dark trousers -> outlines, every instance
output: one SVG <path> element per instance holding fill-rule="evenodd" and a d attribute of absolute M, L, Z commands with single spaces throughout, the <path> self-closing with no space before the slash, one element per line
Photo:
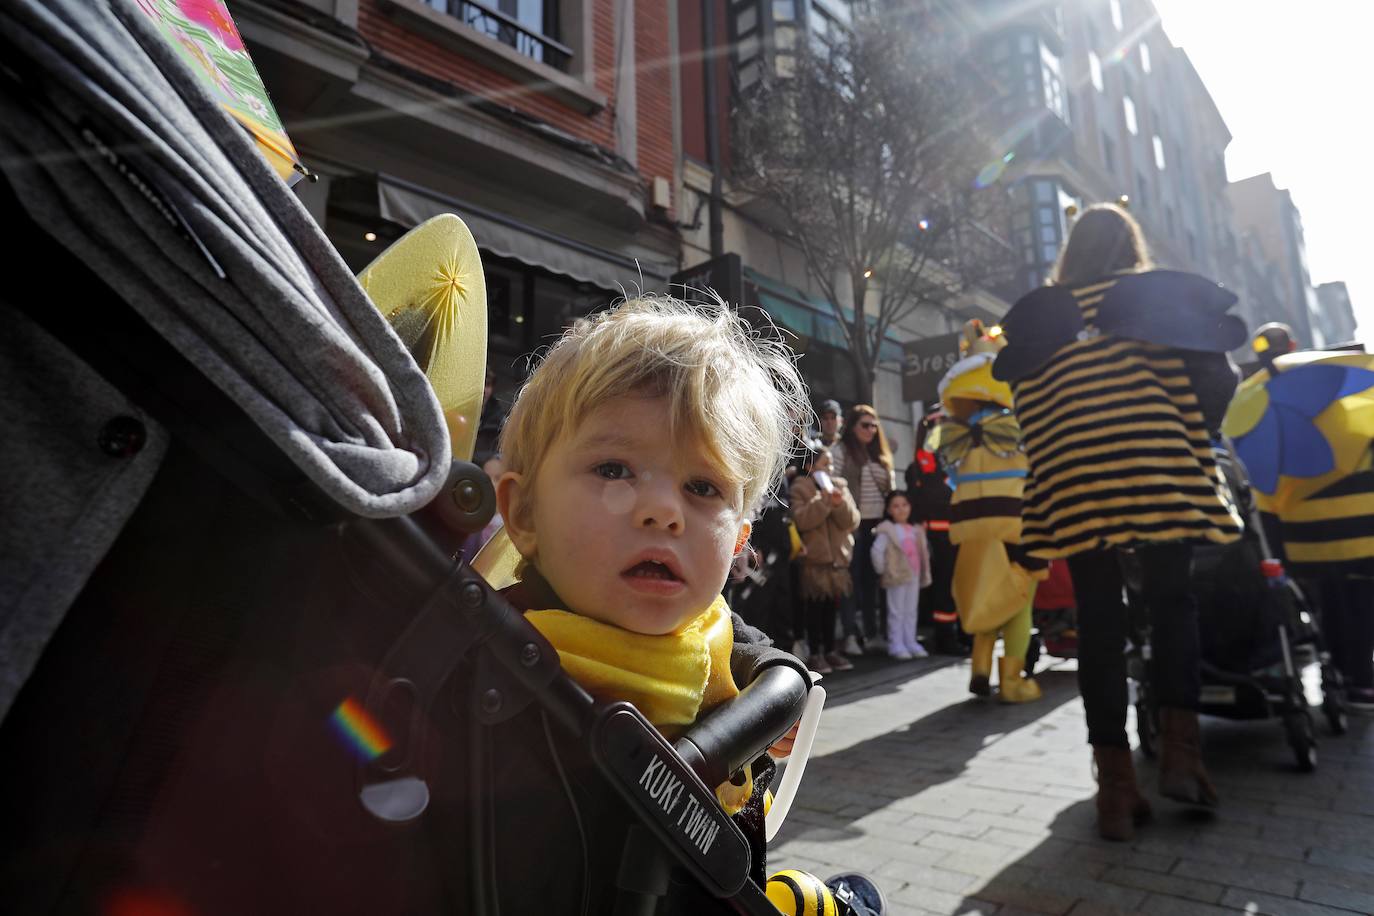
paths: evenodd
<path fill-rule="evenodd" d="M 824 597 L 826 598 L 808 598 L 804 601 L 807 637 L 811 654 L 827 654 L 834 651 L 834 638 L 836 621 L 841 603 L 850 602 L 851 598 Z"/>
<path fill-rule="evenodd" d="M 853 598 L 855 609 L 843 620 L 845 636 L 855 635 L 852 622 L 857 623 L 856 617 L 862 614 L 862 635 L 868 640 L 881 635 L 886 623 L 886 615 L 879 612 L 878 603 L 881 597 L 877 574 L 872 562 L 871 551 L 874 540 L 874 529 L 883 519 L 862 520 L 855 532 L 855 543 L 851 563 L 851 574 L 853 581 Z"/>
<path fill-rule="evenodd" d="M 1068 565 L 1076 594 L 1079 641 L 1078 675 L 1088 726 L 1090 745 L 1129 747 L 1125 729 L 1127 694 L 1125 648 L 1129 619 L 1123 599 L 1123 579 L 1116 550 L 1088 552 L 1069 558 Z M 1190 589 L 1191 545 L 1170 543 L 1143 547 L 1136 551 L 1141 566 L 1143 598 L 1151 619 L 1152 651 L 1152 684 L 1160 706 L 1197 709 L 1200 689 L 1200 652 L 1196 604 Z"/>
<path fill-rule="evenodd" d="M 1365 689 L 1374 688 L 1374 580 L 1331 576 L 1318 580 L 1319 597 L 1322 614 L 1321 622 L 1325 641 L 1331 653 L 1334 666 L 1344 677 L 1348 687 Z"/>

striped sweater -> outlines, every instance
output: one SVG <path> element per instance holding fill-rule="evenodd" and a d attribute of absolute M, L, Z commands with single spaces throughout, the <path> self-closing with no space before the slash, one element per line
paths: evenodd
<path fill-rule="evenodd" d="M 1230 506 L 1212 453 L 1207 430 L 1180 353 L 1169 348 L 1095 332 L 1094 321 L 1103 293 L 1117 281 L 1112 279 L 1073 290 L 1088 330 L 1080 338 L 1062 347 L 1049 362 L 1014 385 L 1015 413 L 1023 431 L 1030 470 L 1024 493 L 1022 545 L 1030 554 L 1048 559 L 1064 558 L 1087 551 L 1165 541 L 1229 543 L 1239 535 L 1239 522 Z"/>

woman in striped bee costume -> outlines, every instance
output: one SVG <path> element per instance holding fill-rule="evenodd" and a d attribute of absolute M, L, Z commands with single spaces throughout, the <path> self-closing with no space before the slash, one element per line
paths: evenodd
<path fill-rule="evenodd" d="M 1239 536 L 1239 526 L 1212 455 L 1210 440 L 1235 386 L 1235 371 L 1225 354 L 1246 340 L 1244 324 L 1226 313 L 1236 296 L 1199 276 L 1152 269 L 1141 232 L 1124 208 L 1103 204 L 1087 209 L 1075 224 L 1058 263 L 1053 283 L 1020 299 L 1003 321 L 1007 343 L 994 368 L 995 377 L 1011 382 L 1030 467 L 1024 493 L 1023 544 L 1033 556 L 1067 559 L 1078 599 L 1079 679 L 1099 781 L 1097 804 L 1100 834 L 1109 839 L 1129 839 L 1150 810 L 1137 786 L 1125 728 L 1127 693 L 1124 649 L 1127 627 L 1117 550 L 1134 548 L 1144 570 L 1144 599 L 1151 613 L 1154 657 L 1161 709 L 1160 789 L 1163 795 L 1193 804 L 1215 804 L 1216 796 L 1201 760 L 1197 719 L 1199 646 L 1195 603 L 1188 586 L 1192 544 L 1229 542 Z"/>

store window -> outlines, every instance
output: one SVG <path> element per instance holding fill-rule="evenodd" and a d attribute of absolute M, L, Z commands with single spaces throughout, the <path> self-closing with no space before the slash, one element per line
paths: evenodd
<path fill-rule="evenodd" d="M 498 377 L 498 387 L 514 387 L 524 380 L 527 356 L 540 348 L 551 344 L 577 319 L 605 308 L 620 297 L 620 293 L 532 267 L 515 260 L 484 255 L 483 262 L 488 294 L 488 364 Z"/>

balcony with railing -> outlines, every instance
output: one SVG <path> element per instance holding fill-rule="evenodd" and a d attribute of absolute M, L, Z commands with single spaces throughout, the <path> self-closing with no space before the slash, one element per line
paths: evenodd
<path fill-rule="evenodd" d="M 572 15 L 556 0 L 375 0 L 382 12 L 407 30 L 527 87 L 532 94 L 546 96 L 578 112 L 591 115 L 606 108 L 607 96 L 594 85 L 595 74 L 585 65 L 588 58 L 581 50 L 591 37 L 573 28 L 569 37 L 560 33 L 561 14 Z M 572 7 L 578 0 L 567 0 Z"/>
<path fill-rule="evenodd" d="M 524 22 L 500 10 L 474 0 L 425 0 L 429 6 L 458 20 L 464 25 L 515 50 L 517 53 L 566 73 L 573 56 L 573 50 L 557 41 L 532 23 Z M 538 7 L 546 7 L 546 4 L 534 4 Z"/>

